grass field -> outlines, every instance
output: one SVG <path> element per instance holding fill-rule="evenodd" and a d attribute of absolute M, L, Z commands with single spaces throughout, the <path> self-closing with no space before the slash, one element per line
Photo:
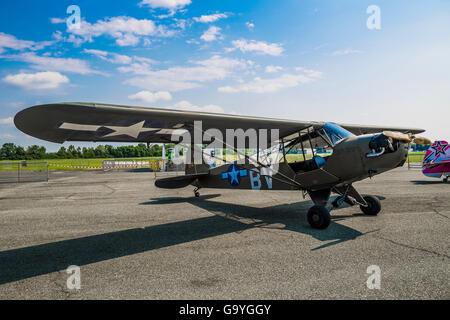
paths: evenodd
<path fill-rule="evenodd" d="M 422 163 L 426 152 L 412 152 L 408 154 L 410 155 L 409 156 L 407 162 L 413 163 L 417 162 Z"/>
<path fill-rule="evenodd" d="M 156 160 L 161 158 L 155 157 L 147 157 L 145 158 L 119 159 L 108 158 L 88 159 L 58 159 L 36 160 L 30 160 L 24 162 L 28 165 L 26 166 L 21 166 L 21 170 L 27 171 L 28 170 L 36 170 L 36 168 L 42 168 L 42 164 L 38 164 L 44 162 L 48 163 L 49 170 L 53 171 L 60 170 L 101 169 L 104 160 L 114 160 L 123 161 L 130 160 L 137 161 Z M 0 161 L 0 171 L 6 171 L 17 170 L 17 164 L 22 163 L 25 161 L 15 160 L 17 161 Z"/>
<path fill-rule="evenodd" d="M 43 162 L 48 163 L 49 171 L 64 170 L 84 170 L 101 169 L 103 160 L 110 160 L 125 161 L 129 160 L 138 161 L 159 160 L 162 158 L 154 157 L 148 157 L 144 158 L 118 159 L 107 158 L 103 159 L 59 159 L 37 160 L 33 160 L 25 161 L 28 164 L 25 166 L 21 166 L 20 170 L 27 171 L 46 170 L 46 166 L 44 166 Z M 0 161 L 0 171 L 13 171 L 17 170 L 17 164 L 24 162 L 22 161 Z M 422 162 L 425 154 L 424 152 L 410 153 L 408 162 Z M 301 154 L 288 154 L 287 157 L 288 162 L 302 161 L 303 157 Z M 310 159 L 312 155 L 308 154 L 305 158 Z M 232 157 L 228 156 L 227 159 L 232 161 Z"/>

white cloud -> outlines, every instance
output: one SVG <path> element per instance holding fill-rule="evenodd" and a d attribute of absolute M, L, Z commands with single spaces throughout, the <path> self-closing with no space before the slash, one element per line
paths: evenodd
<path fill-rule="evenodd" d="M 224 79 L 232 74 L 234 70 L 241 69 L 245 69 L 248 65 L 244 61 L 226 58 L 216 55 L 206 60 L 196 61 L 192 61 L 193 66 L 183 67 L 173 67 L 166 69 L 155 71 L 151 69 L 149 65 L 144 63 L 140 64 L 133 64 L 127 67 L 118 68 L 119 71 L 139 75 L 139 77 L 132 78 L 125 81 L 125 83 L 134 86 L 147 90 L 158 91 L 172 91 L 170 92 L 185 90 L 200 87 L 203 82 L 218 80 Z"/>
<path fill-rule="evenodd" d="M 283 53 L 284 49 L 281 44 L 275 43 L 269 43 L 262 41 L 250 40 L 242 39 L 238 40 L 232 41 L 233 48 L 228 49 L 228 51 L 233 51 L 237 49 L 244 53 L 249 52 L 255 52 L 259 54 L 265 54 L 275 56 L 279 56 Z"/>
<path fill-rule="evenodd" d="M 185 41 L 187 42 L 185 43 L 192 44 L 198 44 L 196 45 L 200 44 L 200 41 L 199 41 L 195 39 L 190 39 Z"/>
<path fill-rule="evenodd" d="M 139 62 L 150 64 L 154 64 L 158 63 L 157 61 L 149 58 L 144 57 L 134 56 L 133 59 Z"/>
<path fill-rule="evenodd" d="M 27 49 L 32 50 L 40 50 L 47 46 L 48 46 L 54 43 L 54 41 L 47 41 L 37 42 L 17 39 L 15 36 L 0 32 L 0 53 L 4 51 L 5 48 L 16 50 L 23 50 Z"/>
<path fill-rule="evenodd" d="M 183 19 L 178 19 L 174 18 L 175 26 L 181 29 L 181 30 L 185 30 L 187 26 L 189 26 L 193 24 L 188 21 L 189 20 Z"/>
<path fill-rule="evenodd" d="M 215 105 L 212 104 L 203 106 L 198 106 L 194 105 L 189 102 L 184 100 L 179 102 L 172 106 L 167 107 L 167 109 L 172 109 L 176 110 L 189 111 L 203 112 L 218 113 L 224 113 L 224 109 L 222 107 Z"/>
<path fill-rule="evenodd" d="M 168 37 L 173 36 L 176 32 L 173 30 L 168 30 L 164 25 L 156 25 L 153 20 L 143 19 L 137 19 L 132 17 L 122 16 L 117 17 L 107 18 L 104 20 L 100 20 L 93 24 L 85 21 L 81 21 L 80 28 L 72 28 L 67 30 L 67 32 L 71 33 L 69 37 L 64 39 L 65 41 L 72 42 L 76 45 L 86 42 L 93 42 L 93 38 L 98 37 L 103 35 L 107 35 L 115 39 L 117 44 L 120 46 L 136 46 L 141 40 L 145 41 L 147 36 L 155 36 Z M 60 23 L 60 20 L 52 20 L 53 23 Z"/>
<path fill-rule="evenodd" d="M 253 31 L 254 27 L 255 27 L 254 23 L 248 22 L 246 22 L 246 24 L 247 28 L 251 31 Z"/>
<path fill-rule="evenodd" d="M 118 68 L 117 70 L 122 73 L 131 73 L 135 75 L 148 75 L 154 72 L 150 66 L 150 64 L 145 62 L 136 62 L 127 66 L 123 66 Z"/>
<path fill-rule="evenodd" d="M 58 87 L 63 84 L 69 83 L 69 79 L 65 76 L 57 72 L 39 72 L 34 74 L 26 73 L 21 73 L 14 75 L 9 75 L 4 78 L 3 81 L 10 84 L 22 87 L 28 89 L 54 89 Z"/>
<path fill-rule="evenodd" d="M 194 21 L 202 23 L 211 23 L 216 21 L 220 19 L 224 19 L 228 17 L 226 14 L 222 13 L 216 13 L 218 14 L 204 15 L 203 15 L 199 17 L 193 17 Z"/>
<path fill-rule="evenodd" d="M 323 73 L 319 71 L 305 68 L 301 67 L 296 67 L 295 70 L 299 72 L 303 72 L 309 77 L 313 78 L 318 79 L 322 77 Z"/>
<path fill-rule="evenodd" d="M 153 73 L 152 69 L 150 65 L 158 63 L 157 62 L 157 61 L 150 59 L 147 58 L 134 56 L 133 59 L 133 63 L 130 64 L 126 66 L 118 67 L 118 71 L 122 73 L 131 73 L 135 75 L 149 75 Z"/>
<path fill-rule="evenodd" d="M 121 38 L 117 39 L 116 42 L 119 46 L 137 46 L 140 40 L 139 38 L 132 34 L 124 34 Z"/>
<path fill-rule="evenodd" d="M 300 86 L 298 85 L 315 81 L 321 77 L 321 73 L 317 71 L 315 72 L 305 72 L 302 74 L 284 74 L 276 78 L 262 79 L 258 77 L 249 82 L 240 84 L 240 85 L 233 87 L 229 86 L 219 87 L 217 91 L 224 93 L 236 93 L 241 92 L 260 93 L 274 93 L 280 91 L 281 89 L 295 87 Z"/>
<path fill-rule="evenodd" d="M 13 123 L 13 117 L 10 117 L 6 118 L 0 119 L 0 124 L 5 125 L 12 125 Z"/>
<path fill-rule="evenodd" d="M 86 53 L 92 54 L 100 58 L 104 59 L 108 56 L 109 52 L 100 50 L 92 49 L 84 49 L 83 51 Z"/>
<path fill-rule="evenodd" d="M 62 18 L 50 18 L 50 22 L 53 24 L 59 24 L 66 23 L 66 19 Z"/>
<path fill-rule="evenodd" d="M 284 69 L 282 68 L 284 67 L 278 66 L 268 65 L 270 66 L 266 66 L 265 71 L 267 73 L 275 73 Z"/>
<path fill-rule="evenodd" d="M 106 51 L 91 49 L 84 49 L 84 52 L 87 53 L 92 54 L 103 60 L 116 64 L 129 64 L 132 62 L 132 58 L 126 55 L 122 55 L 114 53 L 110 53 Z"/>
<path fill-rule="evenodd" d="M 13 108 L 19 109 L 24 108 L 27 104 L 23 102 L 19 102 L 15 101 L 17 102 L 12 102 L 8 103 L 9 106 Z"/>
<path fill-rule="evenodd" d="M 32 48 L 33 47 L 35 43 L 31 41 L 20 40 L 15 37 L 11 35 L 0 32 L 0 47 L 3 48 L 8 48 L 16 50 L 20 50 Z"/>
<path fill-rule="evenodd" d="M 9 134 L 0 134 L 0 139 L 8 139 L 17 138 L 13 135 Z"/>
<path fill-rule="evenodd" d="M 218 36 L 220 36 L 220 32 L 221 28 L 213 26 L 212 26 L 207 30 L 206 30 L 200 38 L 205 41 L 208 42 L 217 40 Z"/>
<path fill-rule="evenodd" d="M 175 10 L 180 9 L 190 4 L 191 4 L 191 0 L 144 0 L 138 5 L 145 5 L 150 7 L 154 9 L 157 8 L 161 8 Z"/>
<path fill-rule="evenodd" d="M 87 62 L 79 59 L 69 58 L 59 58 L 43 56 L 39 56 L 34 53 L 29 52 L 16 55 L 3 56 L 5 58 L 30 63 L 32 68 L 40 70 L 51 71 L 67 72 L 86 75 L 87 74 L 102 74 L 104 73 L 94 70 L 92 70 Z"/>
<path fill-rule="evenodd" d="M 167 9 L 169 10 L 169 14 L 161 15 L 157 17 L 161 19 L 162 19 L 174 16 L 177 11 L 181 9 L 190 4 L 191 4 L 191 0 L 141 0 L 143 1 L 139 3 L 139 6 L 147 6 L 153 9 Z"/>
<path fill-rule="evenodd" d="M 345 55 L 354 54 L 362 53 L 362 51 L 358 50 L 349 49 L 346 49 L 342 50 L 333 51 L 332 56 L 341 56 Z"/>
<path fill-rule="evenodd" d="M 133 95 L 128 96 L 129 99 L 134 100 L 138 100 L 149 103 L 153 103 L 159 100 L 171 101 L 172 97 L 170 93 L 171 92 L 163 91 L 159 91 L 154 93 L 147 91 L 141 91 Z"/>
<path fill-rule="evenodd" d="M 132 58 L 126 55 L 122 55 L 113 53 L 113 57 L 110 61 L 113 63 L 120 64 L 128 64 L 132 62 Z"/>

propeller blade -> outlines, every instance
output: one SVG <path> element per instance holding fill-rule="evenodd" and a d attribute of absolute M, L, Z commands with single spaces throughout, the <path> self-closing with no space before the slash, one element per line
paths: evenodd
<path fill-rule="evenodd" d="M 400 141 L 407 142 L 412 142 L 411 134 L 406 134 L 399 132 L 387 131 L 383 131 L 382 133 L 384 136 L 392 138 Z"/>
<path fill-rule="evenodd" d="M 427 138 L 419 136 L 415 136 L 417 137 L 414 137 L 413 141 L 415 144 L 424 145 L 429 145 L 433 142 Z"/>

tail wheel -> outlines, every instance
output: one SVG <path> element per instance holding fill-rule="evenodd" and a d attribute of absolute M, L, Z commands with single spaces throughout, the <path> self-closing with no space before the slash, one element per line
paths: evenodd
<path fill-rule="evenodd" d="M 367 215 L 369 215 L 376 216 L 381 210 L 381 205 L 380 201 L 377 197 L 373 196 L 363 196 L 364 199 L 368 205 L 367 207 L 361 206 L 360 207 L 363 213 Z"/>
<path fill-rule="evenodd" d="M 324 206 L 318 205 L 316 205 L 309 209 L 307 216 L 308 221 L 312 228 L 319 229 L 326 229 L 329 225 L 331 221 L 331 217 L 329 212 Z"/>

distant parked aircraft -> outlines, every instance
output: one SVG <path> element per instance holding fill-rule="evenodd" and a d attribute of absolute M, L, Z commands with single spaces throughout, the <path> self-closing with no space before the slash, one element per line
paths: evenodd
<path fill-rule="evenodd" d="M 423 174 L 429 177 L 438 178 L 443 177 L 443 182 L 448 182 L 448 178 L 450 177 L 450 144 L 446 141 L 435 141 L 427 151 L 422 165 L 422 170 Z"/>

